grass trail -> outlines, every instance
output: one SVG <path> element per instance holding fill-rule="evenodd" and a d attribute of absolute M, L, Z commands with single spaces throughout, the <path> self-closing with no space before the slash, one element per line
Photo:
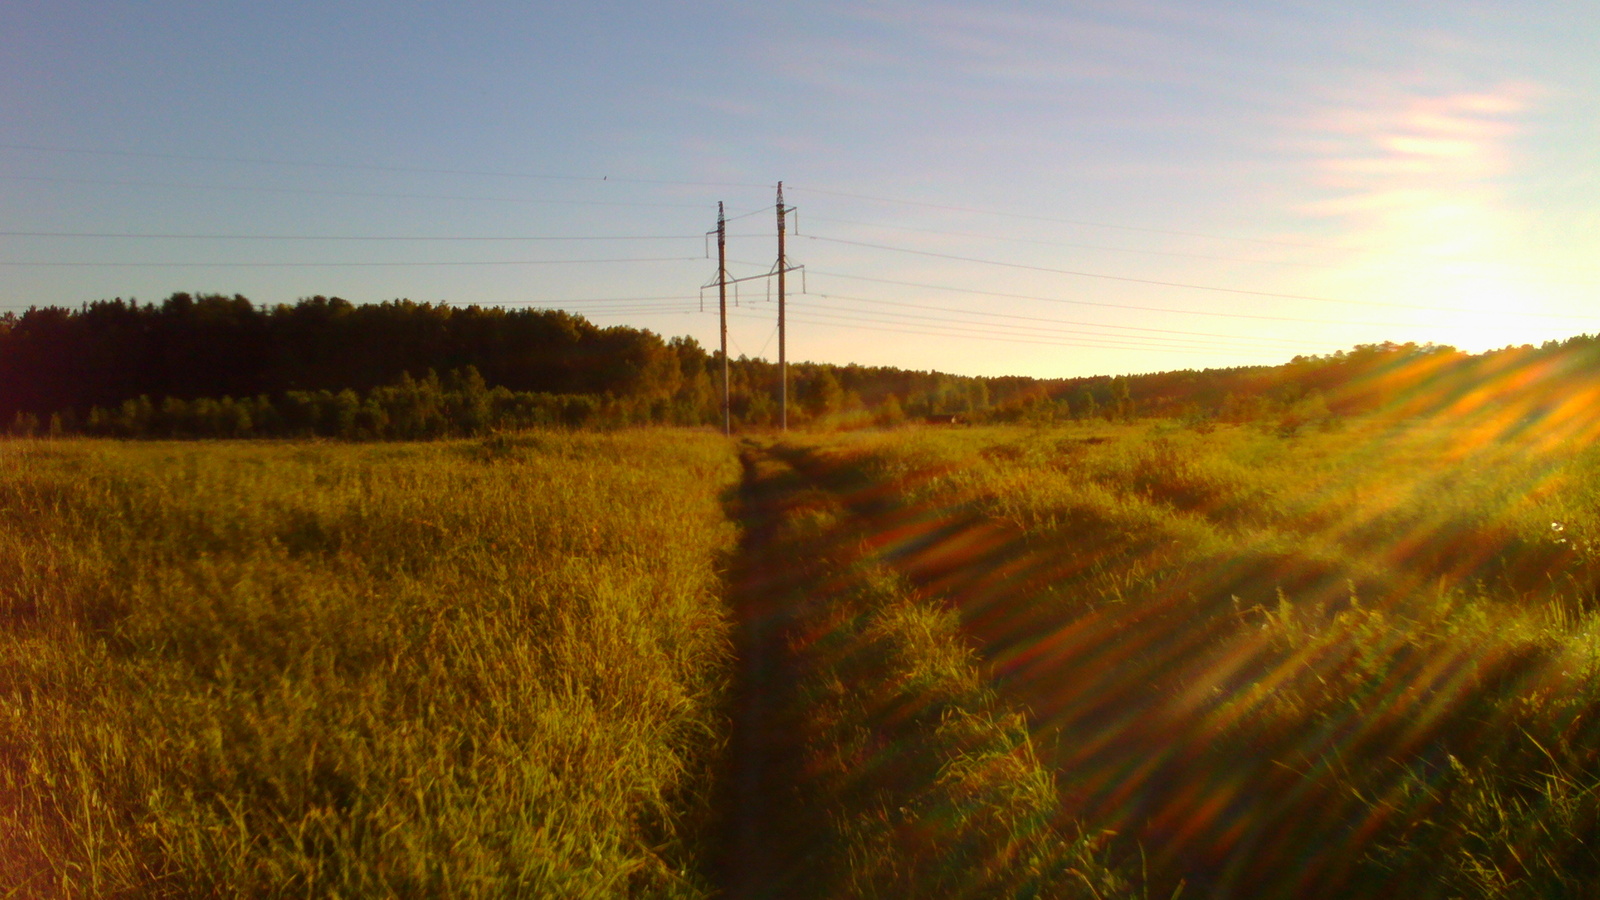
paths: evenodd
<path fill-rule="evenodd" d="M 1104 897 L 1123 894 L 1127 883 L 1098 858 L 1099 835 L 1085 833 L 1060 811 L 1051 777 L 1037 759 L 1024 720 L 1000 701 L 949 612 L 917 601 L 904 581 L 874 557 L 835 498 L 806 484 L 780 454 L 750 445 L 745 450 L 745 551 L 735 583 L 745 661 L 735 724 L 735 817 L 725 880 L 730 897 Z"/>

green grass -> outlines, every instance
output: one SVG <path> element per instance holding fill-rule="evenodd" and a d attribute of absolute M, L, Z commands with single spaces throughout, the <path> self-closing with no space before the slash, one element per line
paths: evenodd
<path fill-rule="evenodd" d="M 1592 896 L 1600 867 L 1600 452 L 1521 426 L 1511 433 L 1467 416 L 1449 421 L 1354 420 L 1321 430 L 1088 423 L 1060 427 L 918 428 L 747 445 L 743 492 L 734 445 L 706 433 L 531 434 L 432 444 L 8 442 L 0 445 L 0 884 L 25 897 L 371 896 L 1106 896 L 1515 898 Z M 766 847 L 743 871 L 729 848 Z"/>
<path fill-rule="evenodd" d="M 788 752 L 778 761 L 787 789 L 775 805 L 777 855 L 786 858 L 761 896 L 852 897 L 1104 897 L 1125 895 L 1128 881 L 1104 862 L 1098 849 L 1106 836 L 1081 829 L 1060 808 L 1052 776 L 1037 758 L 1024 716 L 994 693 L 954 614 L 925 599 L 871 551 L 845 507 L 827 492 L 801 486 L 782 459 L 804 451 L 782 446 L 756 463 L 755 489 L 774 498 L 769 540 L 747 564 L 779 577 L 761 581 L 769 614 L 780 622 L 782 674 L 768 698 Z"/>
<path fill-rule="evenodd" d="M 1600 577 L 1600 456 L 1589 448 L 1481 433 L 1471 422 L 1372 422 L 1289 437 L 1236 427 L 1204 434 L 1159 423 L 1055 429 L 935 429 L 840 440 L 818 451 L 821 469 L 853 473 L 856 492 L 895 499 L 879 524 L 996 532 L 991 551 L 964 559 L 953 575 L 927 570 L 926 551 L 900 550 L 902 564 L 958 609 L 998 673 L 1004 693 L 1028 704 L 1057 773 L 1065 804 L 1087 824 L 1137 838 L 1149 860 L 1155 892 L 1187 879 L 1192 890 L 1223 896 L 1588 896 L 1600 874 L 1599 736 L 1600 628 L 1595 594 Z"/>
<path fill-rule="evenodd" d="M 739 470 L 723 440 L 689 432 L 540 436 L 423 445 L 10 443 L 0 447 L 0 881 L 16 896 L 705 896 L 711 893 L 712 783 L 724 741 L 730 646 L 718 572 L 737 534 L 720 507 Z"/>

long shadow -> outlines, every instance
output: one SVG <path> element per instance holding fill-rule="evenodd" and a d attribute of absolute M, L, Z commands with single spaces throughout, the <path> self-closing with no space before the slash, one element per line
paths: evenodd
<path fill-rule="evenodd" d="M 800 482 L 791 468 L 776 465 L 758 444 L 746 442 L 739 455 L 745 473 L 729 513 L 744 526 L 740 552 L 730 573 L 731 601 L 737 622 L 735 642 L 739 665 L 735 689 L 729 761 L 722 807 L 725 811 L 721 883 L 729 898 L 775 898 L 795 896 L 805 881 L 805 859 L 823 825 L 815 821 L 818 814 L 796 794 L 801 764 L 795 742 L 793 686 L 796 680 L 786 638 L 800 601 L 801 576 L 792 560 L 783 558 L 777 537 L 778 522 L 795 499 Z"/>

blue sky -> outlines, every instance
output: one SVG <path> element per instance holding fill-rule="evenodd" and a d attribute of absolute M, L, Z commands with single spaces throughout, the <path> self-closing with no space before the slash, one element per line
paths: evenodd
<path fill-rule="evenodd" d="M 704 237 L 720 199 L 730 206 L 734 276 L 765 272 L 775 256 L 772 187 L 780 178 L 800 217 L 789 255 L 807 268 L 791 299 L 790 357 L 984 374 L 1077 375 L 1275 362 L 1382 340 L 1449 343 L 1473 351 L 1600 330 L 1600 12 L 1590 3 L 1057 3 L 483 4 L 18 2 L 0 9 L 0 306 L 64 305 L 117 296 L 156 301 L 177 290 L 236 293 L 271 304 L 319 293 L 352 299 L 565 306 L 604 324 L 630 324 L 715 345 L 717 325 Z M 742 284 L 732 324 L 733 353 L 775 357 L 775 309 L 760 281 Z"/>

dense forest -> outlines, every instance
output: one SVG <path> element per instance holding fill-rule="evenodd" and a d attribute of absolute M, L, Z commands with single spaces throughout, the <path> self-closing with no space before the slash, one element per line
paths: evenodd
<path fill-rule="evenodd" d="M 719 421 L 721 358 L 685 336 L 666 340 L 649 331 L 622 326 L 604 328 L 562 311 L 447 306 L 401 300 L 363 305 L 321 296 L 261 307 L 242 296 L 178 294 L 157 305 L 110 299 L 72 310 L 49 306 L 0 316 L 0 418 L 15 432 L 83 432 L 127 436 L 230 436 L 308 434 L 374 438 L 415 438 L 535 425 L 713 424 Z M 1287 426 L 1384 408 L 1415 415 L 1495 402 L 1521 414 L 1573 414 L 1600 399 L 1600 337 L 1581 337 L 1470 356 L 1447 346 L 1384 343 L 1267 366 L 1068 379 L 980 378 L 892 368 L 803 363 L 791 365 L 791 425 L 892 425 L 905 420 L 1028 421 L 1160 415 L 1196 421 L 1275 421 Z M 732 418 L 739 427 L 766 427 L 776 423 L 777 365 L 743 356 L 730 362 Z"/>

